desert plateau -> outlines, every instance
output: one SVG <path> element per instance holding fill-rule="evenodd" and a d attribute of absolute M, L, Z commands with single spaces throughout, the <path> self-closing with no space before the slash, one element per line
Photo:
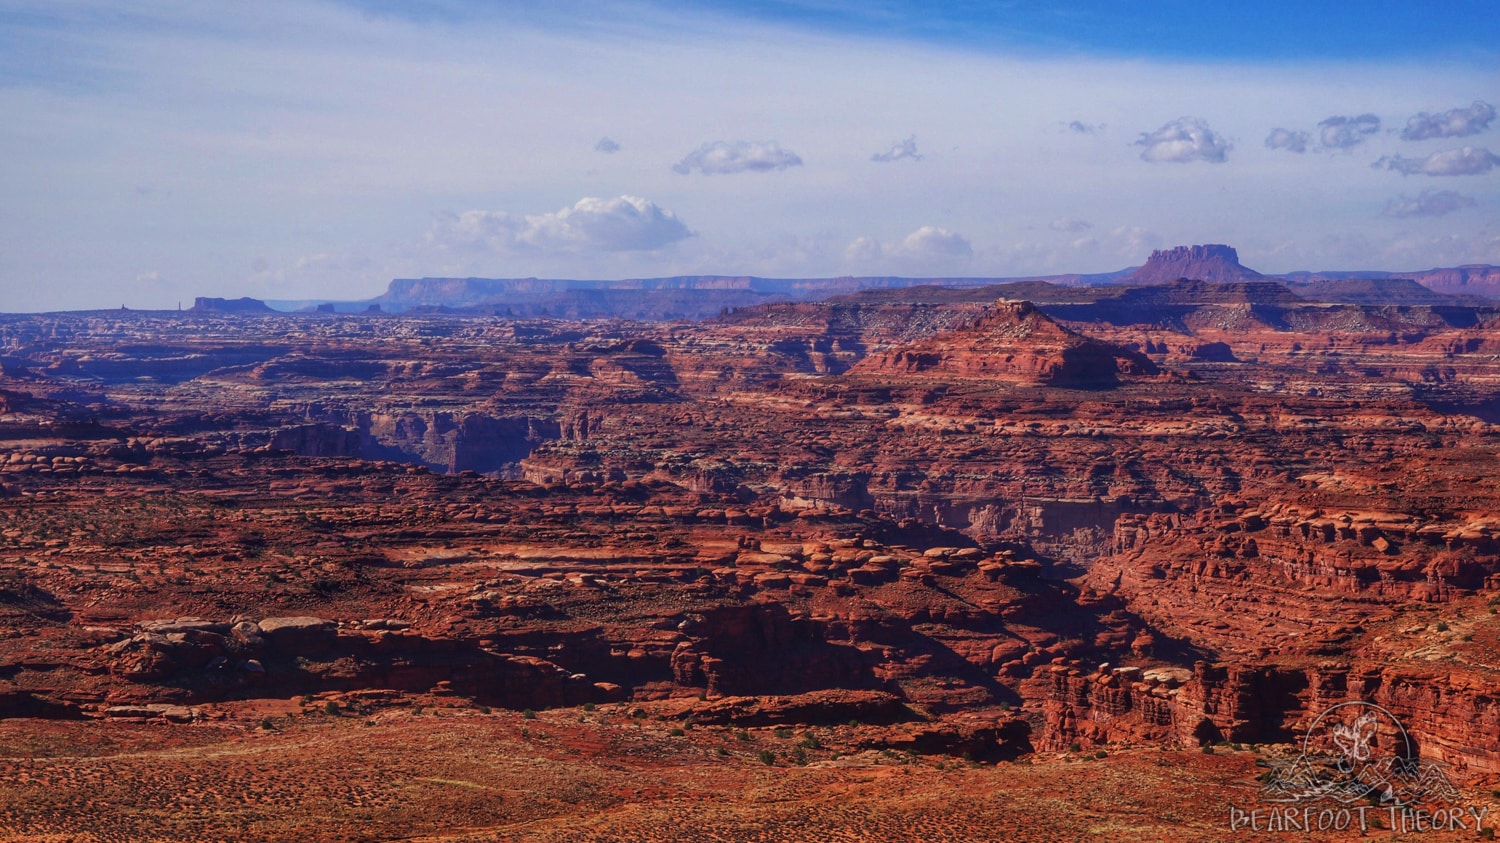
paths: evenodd
<path fill-rule="evenodd" d="M 0 619 L 0 833 L 8 840 L 906 840 L 1216 840 L 1328 707 L 1360 699 L 1393 714 L 1466 805 L 1458 838 L 1475 838 L 1500 786 L 1500 504 L 1491 475 L 1499 454 L 1500 306 L 1428 292 L 1428 304 L 1375 304 L 1368 297 L 1426 292 L 1414 282 L 1324 286 L 1319 300 L 1272 279 L 1158 282 L 1149 275 L 1190 253 L 1226 272 L 1239 265 L 1232 249 L 1163 251 L 1117 287 L 1073 287 L 1036 281 L 973 287 L 914 286 L 743 307 L 705 321 L 512 318 L 473 313 L 271 313 L 208 299 L 186 312 L 101 311 L 0 317 Z M 1375 834 L 1395 802 L 1375 792 L 1365 805 Z"/>

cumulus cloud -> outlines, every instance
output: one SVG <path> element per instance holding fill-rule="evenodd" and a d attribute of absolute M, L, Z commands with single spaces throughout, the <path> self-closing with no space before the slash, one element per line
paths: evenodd
<path fill-rule="evenodd" d="M 900 264 L 920 269 L 925 265 L 933 262 L 948 263 L 970 259 L 974 253 L 972 245 L 967 238 L 944 228 L 929 225 L 918 228 L 897 243 L 883 243 L 873 238 L 858 237 L 846 247 L 844 256 L 847 261 L 858 264 L 869 265 L 883 258 L 894 260 Z"/>
<path fill-rule="evenodd" d="M 887 151 L 871 155 L 871 161 L 885 163 L 906 159 L 915 160 L 920 160 L 924 157 L 917 151 L 914 135 L 894 145 Z"/>
<path fill-rule="evenodd" d="M 594 149 L 600 153 L 611 154 L 618 152 L 621 148 L 620 144 L 608 137 L 603 137 L 595 144 Z"/>
<path fill-rule="evenodd" d="M 1081 232 L 1092 228 L 1092 224 L 1086 221 L 1079 219 L 1064 217 L 1052 221 L 1048 226 L 1054 231 L 1074 233 Z"/>
<path fill-rule="evenodd" d="M 900 243 L 899 250 L 902 254 L 915 257 L 938 257 L 949 258 L 970 256 L 974 253 L 970 242 L 962 236 L 943 228 L 934 226 L 923 226 L 910 234 Z"/>
<path fill-rule="evenodd" d="M 624 195 L 610 199 L 583 198 L 572 206 L 552 213 L 519 216 L 501 212 L 476 210 L 439 215 L 429 236 L 430 243 L 446 247 L 478 248 L 504 254 L 530 251 L 560 253 L 653 251 L 692 236 L 693 232 L 671 212 L 646 199 Z"/>
<path fill-rule="evenodd" d="M 1198 160 L 1221 163 L 1227 160 L 1227 153 L 1232 147 L 1230 143 L 1212 131 L 1205 121 L 1196 117 L 1186 116 L 1167 123 L 1157 131 L 1150 133 L 1143 133 L 1133 145 L 1144 147 L 1141 159 L 1150 162 L 1163 162 L 1186 163 Z"/>
<path fill-rule="evenodd" d="M 1409 197 L 1404 194 L 1389 202 L 1384 212 L 1386 216 L 1399 218 L 1418 217 L 1439 217 L 1475 205 L 1475 200 L 1451 190 L 1429 191 L 1423 190 L 1417 197 Z"/>
<path fill-rule="evenodd" d="M 1290 130 L 1283 128 L 1274 128 L 1267 137 L 1265 141 L 1266 147 L 1273 150 L 1280 149 L 1295 153 L 1305 153 L 1310 137 L 1307 132 Z"/>
<path fill-rule="evenodd" d="M 802 159 L 794 152 L 784 149 L 775 141 L 760 142 L 738 141 L 715 141 L 701 146 L 672 167 L 675 172 L 686 175 L 695 170 L 705 174 L 727 174 L 745 172 L 761 172 L 785 169 L 803 164 Z"/>
<path fill-rule="evenodd" d="M 1382 157 L 1372 166 L 1378 169 L 1385 169 L 1399 172 L 1404 175 L 1421 174 L 1432 176 L 1454 176 L 1483 174 L 1500 165 L 1500 157 L 1483 148 L 1464 147 L 1435 153 L 1423 158 L 1407 158 L 1399 155 Z"/>
<path fill-rule="evenodd" d="M 1349 149 L 1364 141 L 1367 137 L 1378 132 L 1380 128 L 1380 120 L 1376 115 L 1368 113 L 1352 117 L 1344 116 L 1332 116 L 1318 123 L 1320 143 L 1323 147 L 1333 149 Z"/>
<path fill-rule="evenodd" d="M 845 248 L 845 258 L 849 261 L 864 264 L 878 260 L 884 253 L 884 248 L 879 241 L 868 237 L 860 236 L 853 241 Z"/>
<path fill-rule="evenodd" d="M 1496 116 L 1496 109 L 1486 101 L 1476 101 L 1468 108 L 1457 108 L 1435 115 L 1422 112 L 1409 119 L 1400 136 L 1405 140 L 1423 140 L 1437 138 L 1469 136 L 1484 131 Z"/>
<path fill-rule="evenodd" d="M 1067 129 L 1075 133 L 1091 135 L 1096 135 L 1103 131 L 1106 125 L 1102 124 L 1092 124 L 1081 121 L 1075 120 L 1067 124 Z"/>

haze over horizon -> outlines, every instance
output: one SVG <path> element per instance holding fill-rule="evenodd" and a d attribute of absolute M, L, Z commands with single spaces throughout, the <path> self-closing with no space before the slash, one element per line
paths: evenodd
<path fill-rule="evenodd" d="M 843 275 L 1016 276 L 1113 271 L 1141 263 L 1154 247 L 1227 242 L 1255 270 L 1393 270 L 1500 262 L 1500 46 L 1500 26 L 1489 3 L 1459 2 L 1422 14 L 1381 1 L 1351 13 L 1339 4 L 1161 3 L 1148 15 L 1097 2 L 1046 4 L 775 2 L 562 2 L 540 9 L 467 0 L 273 0 L 250 7 L 147 0 L 123 9 L 102 0 L 0 0 L 0 187 L 0 311 L 172 306 L 198 295 L 349 299 L 377 296 L 395 276 L 614 278 L 701 274 L 813 277 Z"/>

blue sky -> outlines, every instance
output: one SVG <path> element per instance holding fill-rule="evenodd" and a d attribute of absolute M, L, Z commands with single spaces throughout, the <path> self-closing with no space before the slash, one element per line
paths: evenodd
<path fill-rule="evenodd" d="M 198 295 L 358 298 L 376 295 L 392 277 L 431 275 L 618 277 L 690 273 L 1012 275 L 1105 271 L 1139 263 L 1153 248 L 1183 243 L 1230 242 L 1255 269 L 1409 269 L 1500 260 L 1500 32 L 1492 4 L 1198 3 L 623 2 L 485 3 L 456 0 L 265 0 L 252 6 L 193 0 L 0 0 L 0 311 L 112 306 L 169 307 Z"/>

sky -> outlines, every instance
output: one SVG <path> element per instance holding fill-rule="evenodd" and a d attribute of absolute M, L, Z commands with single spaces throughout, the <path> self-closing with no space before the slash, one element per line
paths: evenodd
<path fill-rule="evenodd" d="M 612 278 L 699 274 L 811 277 L 839 275 L 1016 276 L 1112 271 L 1142 263 L 1154 247 L 1227 242 L 1255 270 L 1405 270 L 1500 261 L 1500 25 L 1492 3 L 1297 2 L 912 2 L 908 0 L 622 0 L 531 2 L 351 0 L 0 0 L 0 311 L 174 307 L 201 295 L 274 299 L 361 299 L 378 295 L 392 278 L 432 276 Z"/>

